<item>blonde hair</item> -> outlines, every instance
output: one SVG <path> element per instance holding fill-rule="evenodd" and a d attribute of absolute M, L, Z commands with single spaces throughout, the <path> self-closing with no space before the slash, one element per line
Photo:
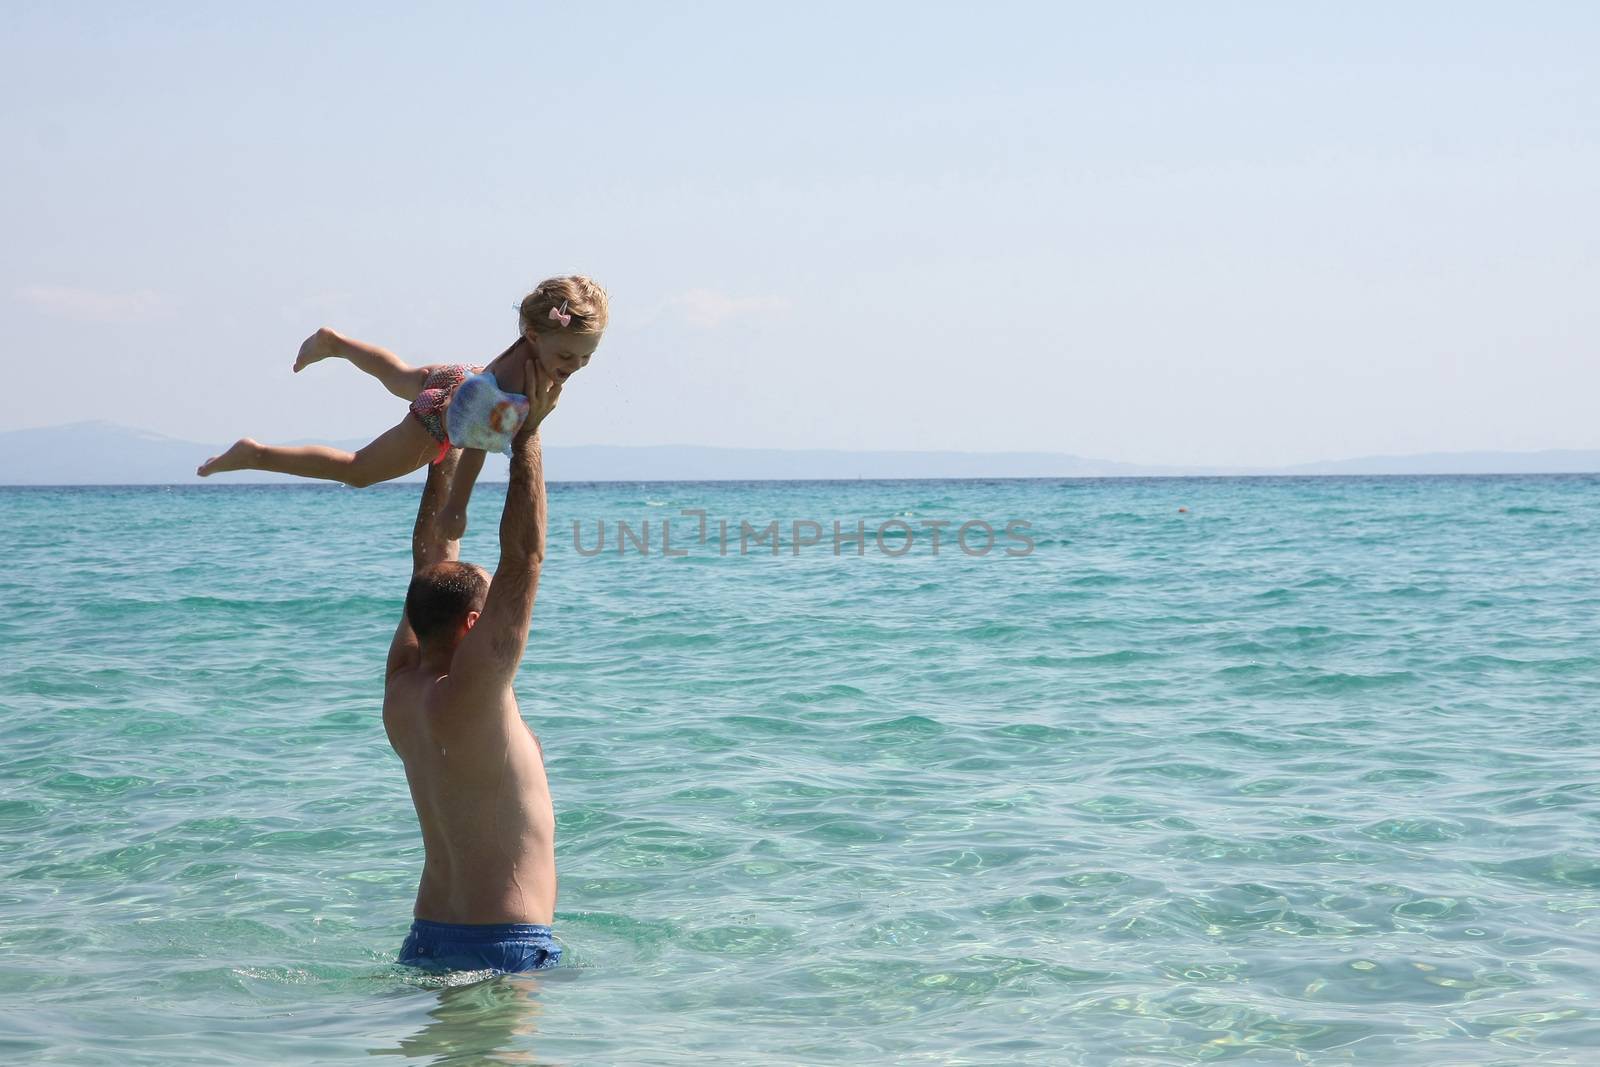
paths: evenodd
<path fill-rule="evenodd" d="M 565 329 L 577 334 L 598 335 L 604 331 L 608 323 L 608 293 L 588 276 L 569 275 L 550 278 L 542 282 L 519 303 L 519 320 L 523 332 L 530 330 L 546 333 Z M 564 310 L 570 316 L 570 325 L 565 327 L 549 315 L 552 310 Z"/>

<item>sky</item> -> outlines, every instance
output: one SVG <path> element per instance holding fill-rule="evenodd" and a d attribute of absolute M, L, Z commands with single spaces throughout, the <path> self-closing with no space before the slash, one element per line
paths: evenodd
<path fill-rule="evenodd" d="M 1600 447 L 1600 5 L 1585 3 L 1148 4 L 9 4 L 0 45 L 0 370 L 12 388 L 0 431 L 100 419 L 197 441 L 367 438 L 405 417 L 404 404 L 346 364 L 289 373 L 300 340 L 321 325 L 391 348 L 412 363 L 487 361 L 515 337 L 515 302 L 544 276 L 588 272 L 612 293 L 612 324 L 592 365 L 571 382 L 544 436 L 568 444 L 1057 451 L 1137 463 L 1275 465 L 1378 453 Z"/>

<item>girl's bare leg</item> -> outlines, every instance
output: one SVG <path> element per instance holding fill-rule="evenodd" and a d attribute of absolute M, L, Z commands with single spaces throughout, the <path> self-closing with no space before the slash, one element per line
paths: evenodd
<path fill-rule="evenodd" d="M 438 444 L 417 420 L 407 415 L 402 422 L 384 433 L 367 446 L 353 453 L 325 446 L 280 447 L 262 445 L 249 438 L 241 439 L 223 453 L 208 460 L 196 470 L 201 478 L 220 472 L 246 469 L 277 472 L 301 477 L 337 481 L 358 488 L 397 478 L 425 466 L 438 450 Z"/>
<path fill-rule="evenodd" d="M 377 346 L 347 338 L 327 328 L 321 328 L 301 345 L 293 370 L 297 373 L 307 366 L 327 358 L 344 358 L 366 373 L 379 379 L 390 392 L 403 399 L 412 400 L 421 392 L 430 367 L 413 368 L 402 361 L 393 353 Z"/>

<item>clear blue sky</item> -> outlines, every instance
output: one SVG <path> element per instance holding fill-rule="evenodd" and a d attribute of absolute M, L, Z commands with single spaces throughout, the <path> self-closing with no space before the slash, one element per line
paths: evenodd
<path fill-rule="evenodd" d="M 1268 464 L 1394 451 L 1600 447 L 1600 79 L 1600 4 L 1578 3 L 622 5 L 8 5 L 0 50 L 1 367 L 12 390 L 0 430 L 101 418 L 195 440 L 365 437 L 398 420 L 404 406 L 346 366 L 288 373 L 299 340 L 323 323 L 390 346 L 415 362 L 486 359 L 513 338 L 515 300 L 544 275 L 585 270 L 613 291 L 613 327 L 592 366 L 573 382 L 547 436 L 568 443 L 1057 450 L 1141 462 Z"/>

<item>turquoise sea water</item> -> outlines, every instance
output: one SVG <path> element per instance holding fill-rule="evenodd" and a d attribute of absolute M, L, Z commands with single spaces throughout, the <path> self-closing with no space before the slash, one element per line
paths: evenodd
<path fill-rule="evenodd" d="M 518 695 L 545 748 L 558 817 L 560 969 L 534 978 L 427 981 L 390 964 L 408 924 L 421 850 L 401 771 L 379 722 L 381 662 L 403 597 L 416 487 L 0 490 L 0 603 L 0 1063 L 1189 1063 L 1580 1064 L 1600 1060 L 1600 563 L 1600 477 L 555 486 L 552 547 Z M 870 531 L 888 519 L 1027 520 L 1033 552 L 970 556 L 891 526 L 880 548 Z M 683 507 L 734 520 L 823 523 L 819 545 L 719 555 Z M 482 486 L 463 555 L 492 565 L 500 486 Z M 616 520 L 652 523 L 650 555 L 615 552 Z M 832 554 L 832 520 L 868 524 L 866 555 Z M 604 518 L 609 551 L 591 558 L 573 550 L 572 521 L 590 550 Z M 661 518 L 685 556 L 660 556 Z"/>

